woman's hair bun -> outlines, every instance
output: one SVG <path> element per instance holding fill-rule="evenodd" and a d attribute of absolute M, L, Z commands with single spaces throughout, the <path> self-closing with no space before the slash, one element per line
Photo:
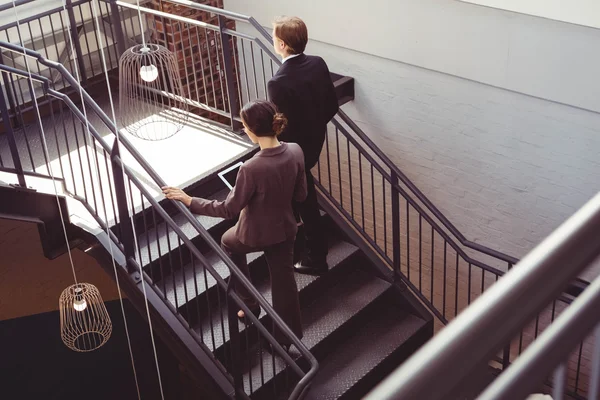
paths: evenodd
<path fill-rule="evenodd" d="M 273 121 L 273 125 L 272 123 L 273 132 L 277 135 L 281 134 L 286 127 L 288 123 L 288 121 L 284 114 L 278 112 L 274 114 Z"/>

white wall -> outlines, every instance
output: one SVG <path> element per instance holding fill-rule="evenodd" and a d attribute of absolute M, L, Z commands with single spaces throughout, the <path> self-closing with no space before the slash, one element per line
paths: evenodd
<path fill-rule="evenodd" d="M 491 7 L 547 18 L 591 27 L 600 28 L 600 3 L 596 0 L 459 0 L 471 3 Z"/>
<path fill-rule="evenodd" d="M 311 39 L 459 76 L 496 86 L 600 112 L 600 79 L 594 79 L 600 68 L 600 30 L 596 30 L 451 0 L 326 0 L 281 0 L 275 1 L 253 0 L 225 0 L 225 8 L 253 16 L 264 25 L 270 25 L 273 16 L 284 14 L 300 16 L 307 22 Z"/>
<path fill-rule="evenodd" d="M 323 56 L 333 72 L 355 77 L 356 98 L 343 108 L 442 211 L 467 238 L 521 258 L 600 189 L 600 114 L 489 86 L 484 84 L 312 39 L 306 52 Z M 277 13 L 270 2 L 252 2 L 256 8 L 250 11 L 246 0 L 226 0 L 226 9 L 260 16 L 259 21 L 266 25 L 273 14 L 299 14 L 309 22 L 309 32 L 325 32 L 324 36 L 336 38 L 341 25 L 313 26 L 321 19 L 320 15 L 296 12 L 288 7 L 291 1 L 281 1 L 282 8 Z M 536 78 L 539 85 L 558 86 L 553 78 L 541 74 Z M 545 20 L 561 31 L 567 27 L 582 34 L 581 28 Z M 536 18 L 531 18 L 530 30 L 537 35 L 540 23 Z M 466 56 L 461 62 L 466 65 L 487 61 Z M 451 54 L 437 54 L 438 62 L 445 57 L 450 65 L 454 60 Z M 358 13 L 353 20 L 354 27 L 358 27 L 363 17 Z M 381 26 L 380 33 L 384 25 L 371 25 L 363 28 L 354 28 L 353 32 Z M 526 64 L 535 54 L 520 54 Z M 439 20 L 443 17 L 434 13 L 426 18 Z M 428 44 L 414 34 L 414 42 Z M 508 13 L 492 10 L 504 18 Z M 566 76 L 574 70 L 564 66 Z M 464 4 L 478 11 L 485 8 Z M 396 26 L 386 28 L 389 36 Z M 419 17 L 415 16 L 414 26 L 419 25 Z M 302 1 L 297 1 L 297 8 L 304 7 Z M 515 68 L 521 60 L 514 58 Z M 592 86 L 593 75 L 587 74 Z M 434 52 L 430 47 L 421 52 Z M 396 42 L 395 46 L 402 47 L 404 43 Z"/>

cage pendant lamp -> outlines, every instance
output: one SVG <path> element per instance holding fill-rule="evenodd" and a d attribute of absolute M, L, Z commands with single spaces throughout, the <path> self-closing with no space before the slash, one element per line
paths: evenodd
<path fill-rule="evenodd" d="M 153 141 L 166 139 L 172 136 L 182 129 L 186 122 L 188 107 L 180 75 L 178 62 L 175 55 L 163 46 L 149 43 L 134 46 L 125 51 L 119 61 L 119 94 L 120 120 L 124 129 L 132 135 L 145 140 Z"/>
<path fill-rule="evenodd" d="M 66 288 L 61 294 L 59 302 L 61 337 L 65 345 L 72 350 L 79 352 L 87 352 L 95 350 L 104 345 L 110 337 L 112 332 L 112 323 L 102 298 L 98 290 L 94 285 L 87 283 L 77 283 Z"/>

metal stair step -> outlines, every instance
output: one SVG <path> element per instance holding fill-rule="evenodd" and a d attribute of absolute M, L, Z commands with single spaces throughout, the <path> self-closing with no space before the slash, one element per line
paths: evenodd
<path fill-rule="evenodd" d="M 213 300 L 211 303 L 211 310 L 203 320 L 195 325 L 194 329 L 203 339 L 208 346 L 215 351 L 222 350 L 221 347 L 229 341 L 229 325 L 224 301 L 224 295 L 220 295 L 220 303 Z M 330 269 L 328 273 L 318 277 L 309 275 L 299 274 L 295 274 L 296 281 L 301 298 L 313 286 L 317 284 L 319 280 L 327 280 L 329 274 L 336 274 L 338 270 L 345 269 L 346 262 L 359 251 L 354 245 L 341 241 L 336 241 L 331 243 L 327 259 Z M 256 283 L 257 290 L 271 303 L 271 288 L 268 280 L 262 280 Z M 245 324 L 239 323 L 239 332 L 243 332 L 246 328 Z M 211 330 L 215 335 L 214 344 L 212 341 Z M 261 321 L 264 321 L 265 315 L 263 310 Z"/>
<path fill-rule="evenodd" d="M 397 366 L 398 362 L 393 363 L 382 370 L 377 371 L 378 367 L 383 365 L 387 359 L 402 352 L 402 347 L 406 346 L 406 357 L 410 355 L 420 343 L 408 343 L 426 325 L 426 321 L 397 309 L 395 304 L 381 309 L 376 313 L 372 313 L 372 319 L 356 332 L 349 332 L 349 337 L 334 348 L 329 356 L 320 363 L 320 369 L 304 399 L 317 400 L 351 399 L 360 398 L 370 390 L 374 384 L 384 378 Z"/>
<path fill-rule="evenodd" d="M 169 227 L 167 236 L 167 225 L 164 221 L 154 227 L 143 233 L 138 234 L 138 244 L 141 256 L 141 265 L 145 267 L 167 255 L 169 250 L 173 251 L 179 248 L 182 243 L 178 239 L 178 235 Z M 183 214 L 179 213 L 173 217 L 173 220 L 189 239 L 194 239 L 200 235 Z M 212 217 L 206 216 L 196 216 L 196 218 L 205 229 L 209 230 L 225 221 L 221 218 Z M 211 199 L 220 200 L 224 200 L 230 190 L 222 190 L 209 197 Z"/>
<path fill-rule="evenodd" d="M 357 268 L 337 284 L 315 299 L 313 303 L 302 309 L 303 327 L 304 336 L 302 341 L 314 355 L 316 347 L 329 347 L 327 355 L 338 340 L 349 330 L 355 329 L 355 323 L 366 314 L 370 313 L 375 302 L 391 285 L 391 284 Z M 244 373 L 244 381 L 246 392 L 250 393 L 250 381 L 254 392 L 265 383 L 270 383 L 273 377 L 273 368 L 276 375 L 282 375 L 286 365 L 279 357 L 274 357 L 268 352 L 256 345 L 247 357 Z M 266 398 L 274 396 L 273 386 L 262 388 L 257 397 Z M 300 356 L 296 349 L 292 349 L 291 354 L 295 359 Z M 265 366 L 261 372 L 261 365 Z"/>

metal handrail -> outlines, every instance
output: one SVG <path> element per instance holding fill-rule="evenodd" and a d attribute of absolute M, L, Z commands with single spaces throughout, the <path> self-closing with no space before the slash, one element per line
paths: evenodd
<path fill-rule="evenodd" d="M 245 311 L 247 316 L 255 325 L 283 358 L 298 374 L 305 374 L 298 383 L 289 398 L 296 399 L 303 394 L 318 370 L 318 363 L 316 359 L 286 324 L 226 253 L 222 249 L 208 232 L 181 202 L 170 200 L 211 248 L 230 270 L 230 274 L 256 299 L 278 328 L 290 339 L 310 365 L 309 371 L 305 373 L 272 336 L 235 293 L 229 293 L 233 300 Z M 120 142 L 148 174 L 158 187 L 166 186 L 166 183 L 148 163 L 127 138 L 122 135 L 118 135 L 118 129 L 113 122 L 96 103 L 85 89 L 81 88 L 81 93 L 84 101 L 98 116 Z M 71 86 L 79 89 L 80 85 L 62 64 L 45 58 L 38 52 L 0 40 L 0 47 L 21 54 L 34 58 L 41 64 L 59 71 Z M 228 287 L 220 276 L 166 213 L 162 207 L 157 207 L 158 212 L 162 215 L 194 255 L 199 258 L 211 273 L 217 282 L 223 287 Z M 20 71 L 10 67 L 4 67 L 8 72 L 13 73 L 39 81 L 47 93 L 54 97 L 62 99 L 62 94 L 50 88 L 49 80 L 41 75 Z M 128 178 L 137 185 L 139 190 L 147 196 L 147 200 L 153 205 L 159 206 L 138 180 L 134 172 L 125 166 L 119 156 L 113 156 L 113 161 L 121 164 Z M 90 133 L 101 145 L 103 149 L 110 153 L 112 149 L 101 135 L 90 124 Z M 71 102 L 65 102 L 71 110 L 75 105 Z M 78 109 L 76 115 L 81 119 L 81 114 Z"/>
<path fill-rule="evenodd" d="M 381 159 L 386 166 L 396 173 L 398 177 L 415 195 L 428 209 L 459 241 L 464 246 L 515 265 L 519 260 L 516 258 L 506 254 L 474 242 L 468 240 L 415 185 L 389 158 L 344 111 L 339 110 L 338 115 L 342 121 L 346 123 L 377 157 Z"/>
<path fill-rule="evenodd" d="M 551 301 L 562 293 L 569 283 L 600 254 L 600 243 L 597 239 L 600 228 L 600 193 L 598 193 L 531 252 L 500 280 L 485 292 L 474 302 L 367 396 L 367 400 L 410 399 L 420 399 L 441 400 L 465 383 L 478 369 L 486 365 L 493 355 L 503 346 Z M 460 368 L 456 367 L 456 361 L 460 359 Z"/>

